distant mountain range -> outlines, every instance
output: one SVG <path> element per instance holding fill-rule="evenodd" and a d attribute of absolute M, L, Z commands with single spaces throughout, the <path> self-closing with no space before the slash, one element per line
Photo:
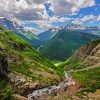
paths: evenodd
<path fill-rule="evenodd" d="M 46 31 L 41 33 L 41 34 L 38 35 L 38 37 L 40 40 L 41 41 L 47 41 L 51 39 L 58 31 L 57 29 L 50 28 L 50 29 Z"/>
<path fill-rule="evenodd" d="M 44 41 L 45 42 L 49 40 L 54 37 L 57 33 L 58 31 L 62 30 L 66 30 L 78 32 L 82 32 L 91 34 L 95 34 L 100 36 L 100 27 L 96 26 L 93 26 L 89 27 L 76 24 L 71 23 L 69 24 L 65 25 L 67 26 L 61 27 L 57 27 L 51 28 L 48 30 L 39 34 L 38 37 L 40 41 Z"/>
<path fill-rule="evenodd" d="M 38 38 L 35 34 L 34 36 L 34 33 L 29 30 L 25 29 L 24 27 L 17 24 L 16 22 L 12 21 L 9 20 L 3 17 L 0 17 L 0 25 L 3 26 L 6 30 L 10 30 L 14 32 L 15 33 L 17 33 L 15 34 L 19 36 L 30 43 L 35 47 L 39 44 L 40 44 L 38 40 Z"/>
<path fill-rule="evenodd" d="M 69 30 L 92 30 L 90 29 L 95 30 L 96 30 L 100 29 L 98 26 L 91 26 L 89 27 L 76 24 L 70 23 L 72 24 L 67 24 L 64 28 L 64 29 Z"/>
<path fill-rule="evenodd" d="M 14 33 L 30 43 L 35 48 L 39 51 L 47 58 L 54 60 L 60 60 L 70 57 L 70 55 L 72 55 L 75 50 L 79 48 L 79 47 L 87 42 L 91 41 L 93 39 L 100 38 L 99 35 L 100 37 L 100 28 L 96 26 L 88 27 L 75 24 L 67 24 L 66 26 L 62 27 L 57 27 L 51 28 L 48 30 L 39 34 L 40 35 L 34 35 L 34 33 L 32 31 L 28 30 L 23 27 L 19 25 L 15 22 L 9 20 L 3 17 L 0 17 L 0 25 L 2 25 L 5 29 L 13 31 Z"/>
<path fill-rule="evenodd" d="M 40 51 L 45 57 L 51 60 L 63 60 L 71 56 L 75 50 L 79 48 L 81 46 L 90 41 L 95 39 L 100 38 L 100 36 L 98 36 L 94 34 L 85 33 L 81 32 L 66 30 L 63 29 L 63 30 L 58 31 L 54 37 L 53 37 L 49 40 L 43 45 L 41 46 Z"/>
<path fill-rule="evenodd" d="M 99 35 L 100 37 L 100 27 L 96 26 L 93 26 L 89 27 L 75 24 L 69 24 L 64 27 L 65 30 L 69 30 L 74 31 L 87 33 Z"/>

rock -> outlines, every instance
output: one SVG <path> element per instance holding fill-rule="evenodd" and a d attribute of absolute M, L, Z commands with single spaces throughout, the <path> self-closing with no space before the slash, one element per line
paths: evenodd
<path fill-rule="evenodd" d="M 9 44 L 10 48 L 20 51 L 24 50 L 25 46 L 23 44 L 19 43 L 17 43 L 9 42 Z"/>
<path fill-rule="evenodd" d="M 94 41 L 87 44 L 83 46 L 77 51 L 76 52 L 73 56 L 73 58 L 78 60 L 82 61 L 81 64 L 81 66 L 87 67 L 88 66 L 94 66 L 94 65 L 98 66 L 99 65 L 96 65 L 100 63 L 100 40 L 98 41 Z"/>
<path fill-rule="evenodd" d="M 43 100 L 43 99 L 39 99 L 39 96 L 40 98 L 48 95 L 53 95 L 51 96 L 56 97 L 58 92 L 61 91 L 63 91 L 65 87 L 72 85 L 73 85 L 74 80 L 73 82 L 72 77 L 70 77 L 70 75 L 66 73 L 65 75 L 67 79 L 66 79 L 60 83 L 57 84 L 59 85 L 54 85 L 46 87 L 39 89 L 35 90 L 30 94 L 28 95 L 28 99 L 31 100 Z M 44 100 L 45 100 L 46 99 L 44 99 Z"/>
<path fill-rule="evenodd" d="M 6 78 L 9 71 L 8 68 L 8 63 L 7 58 L 4 54 L 0 54 L 0 79 L 2 79 Z"/>
<path fill-rule="evenodd" d="M 15 94 L 17 95 L 12 96 L 14 97 L 14 100 L 27 100 L 29 99 L 22 96 Z"/>

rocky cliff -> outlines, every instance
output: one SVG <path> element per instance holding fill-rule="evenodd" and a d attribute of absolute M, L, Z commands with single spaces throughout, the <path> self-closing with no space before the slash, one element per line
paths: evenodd
<path fill-rule="evenodd" d="M 83 46 L 74 53 L 75 54 L 60 66 L 64 67 L 64 69 L 70 72 L 71 72 L 71 74 L 75 81 L 76 80 L 82 87 L 82 92 L 85 91 L 87 96 L 88 94 L 88 92 L 95 92 L 96 90 L 100 90 L 100 75 L 99 77 L 100 69 L 100 39 L 98 40 L 96 40 L 88 43 Z M 97 97 L 96 98 L 97 100 Z"/>
<path fill-rule="evenodd" d="M 66 70 L 78 70 L 89 67 L 100 67 L 100 40 L 98 39 L 99 40 L 92 41 L 86 44 L 77 50 L 72 56 L 73 57 L 70 57 L 67 61 L 60 65 L 61 66 Z"/>
<path fill-rule="evenodd" d="M 81 65 L 85 67 L 94 66 L 95 65 L 96 66 L 100 66 L 100 40 L 96 40 L 94 41 L 93 41 L 85 45 L 78 50 L 77 51 L 73 56 L 74 58 L 81 61 Z"/>

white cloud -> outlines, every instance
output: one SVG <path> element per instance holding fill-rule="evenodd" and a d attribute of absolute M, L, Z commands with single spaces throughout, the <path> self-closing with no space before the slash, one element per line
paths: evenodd
<path fill-rule="evenodd" d="M 38 28 L 42 28 L 47 29 L 52 27 L 51 23 L 48 21 L 34 21 L 34 23 L 35 23 L 40 27 Z"/>
<path fill-rule="evenodd" d="M 77 18 L 72 21 L 72 23 L 77 24 L 82 24 L 82 23 L 90 21 L 91 22 L 92 20 L 92 22 L 96 20 L 97 18 L 97 16 L 91 15 L 85 15 L 85 16 L 81 18 Z"/>
<path fill-rule="evenodd" d="M 59 17 L 53 16 L 50 20 L 51 23 L 56 22 L 65 22 L 71 20 L 71 18 L 63 17 L 57 18 Z"/>
<path fill-rule="evenodd" d="M 62 22 L 69 21 L 72 19 L 63 17 L 58 18 L 58 16 L 59 16 L 63 15 L 68 14 L 72 15 L 77 13 L 81 8 L 90 7 L 95 5 L 95 0 L 12 0 L 14 1 L 10 0 L 0 0 L 0 15 L 2 15 L 8 18 L 9 19 L 16 21 L 21 24 L 22 23 L 32 22 L 37 24 L 41 27 L 47 28 L 48 27 L 52 27 L 51 23 L 56 22 Z M 49 9 L 53 11 L 55 16 L 51 17 L 48 15 L 44 5 L 46 3 L 51 3 L 51 5 Z M 93 19 L 93 16 L 88 16 L 84 17 L 84 18 L 80 20 L 81 19 L 77 19 L 74 21 L 73 22 L 77 21 L 76 22 L 76 23 L 79 22 L 83 22 L 90 19 Z"/>
<path fill-rule="evenodd" d="M 95 5 L 95 0 L 51 0 L 53 8 L 53 10 L 56 16 L 57 14 L 58 16 L 61 15 L 68 14 L 72 14 L 79 11 L 81 8 L 90 7 Z"/>
<path fill-rule="evenodd" d="M 97 20 L 100 21 L 100 15 L 99 13 Z"/>
<path fill-rule="evenodd" d="M 34 34 L 36 35 L 40 33 L 42 31 L 36 28 L 30 27 L 26 27 L 24 28 L 27 32 L 29 30 L 30 31 Z"/>
<path fill-rule="evenodd" d="M 13 17 L 12 16 L 17 18 L 18 16 L 18 19 L 23 19 L 19 17 L 25 17 L 25 20 L 28 19 L 26 20 L 30 19 L 30 21 L 33 17 L 33 20 L 38 19 L 42 19 L 43 15 L 42 17 L 44 11 L 45 11 L 44 3 L 48 3 L 47 2 L 51 3 L 51 5 L 50 9 L 53 10 L 55 15 L 73 14 L 74 13 L 78 11 L 82 8 L 86 7 L 93 6 L 95 5 L 95 1 L 93 0 L 13 0 L 13 3 L 12 0 L 0 0 L 0 14 L 1 14 L 8 17 L 9 18 Z M 42 12 L 42 16 L 41 14 Z"/>
<path fill-rule="evenodd" d="M 97 16 L 91 15 L 86 15 L 88 16 L 83 16 L 85 17 L 81 18 L 81 22 L 85 22 L 93 20 L 95 20 Z"/>
<path fill-rule="evenodd" d="M 47 15 L 45 11 L 44 13 L 45 9 L 45 6 L 43 5 L 44 1 L 46 0 L 41 0 L 43 1 L 42 3 L 37 1 L 41 1 L 39 0 L 18 0 L 20 1 L 13 0 L 13 3 L 12 0 L 0 0 L 0 15 L 2 15 L 10 19 L 14 18 L 15 16 L 15 19 L 23 21 L 27 21 L 30 20 L 28 21 L 35 20 L 46 20 L 48 16 Z"/>

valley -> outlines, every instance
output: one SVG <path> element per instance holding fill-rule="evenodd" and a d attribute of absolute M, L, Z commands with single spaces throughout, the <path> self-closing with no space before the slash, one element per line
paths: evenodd
<path fill-rule="evenodd" d="M 4 30 L 1 26 L 0 28 L 0 60 L 0 86 L 3 86 L 0 90 L 0 98 L 11 98 L 9 99 L 15 98 L 19 100 L 20 98 L 24 98 L 25 100 L 29 99 L 30 100 L 35 100 L 37 98 L 41 100 L 42 97 L 46 100 L 50 100 L 46 98 L 54 98 L 57 94 L 57 98 L 62 97 L 68 99 L 71 95 L 71 99 L 77 92 L 79 95 L 78 90 L 79 92 L 82 87 L 81 93 L 82 93 L 86 92 L 86 96 L 91 92 L 95 92 L 96 90 L 100 88 L 99 82 L 100 78 L 98 75 L 100 72 L 100 57 L 99 53 L 100 49 L 100 41 L 99 39 L 95 40 L 93 40 L 87 43 L 79 49 L 68 59 L 64 62 L 62 62 L 62 61 L 55 65 L 45 58 L 30 45 L 30 44 L 19 37 L 14 33 L 10 31 L 6 30 Z M 74 93 L 68 95 L 62 94 L 66 89 L 66 94 L 68 90 L 71 91 L 69 87 L 74 87 L 76 88 L 74 92 Z M 64 75 L 64 71 L 66 71 L 72 75 L 70 76 L 65 72 L 65 78 Z M 6 91 L 2 91 L 4 86 Z M 20 94 L 19 97 L 17 94 Z M 83 97 L 83 94 L 79 94 L 82 95 Z M 92 35 L 88 36 L 91 37 L 91 36 Z M 20 97 L 21 94 L 22 97 Z M 76 84 L 78 83 L 79 85 Z M 52 95 L 55 94 L 54 96 Z"/>
<path fill-rule="evenodd" d="M 24 95 L 31 91 L 37 88 L 43 87 L 60 82 L 60 79 L 63 75 L 58 68 L 51 63 L 34 49 L 32 46 L 22 39 L 10 31 L 5 30 L 2 28 L 0 28 L 0 83 L 4 82 L 8 82 L 4 85 L 4 87 L 11 85 L 10 87 L 17 93 L 23 95 Z M 0 97 L 1 99 L 6 98 L 4 99 L 8 98 L 9 95 L 5 97 L 5 95 L 1 89 L 0 91 Z M 11 90 L 7 90 L 9 94 L 10 91 Z M 1 84 L 1 85 L 3 88 L 3 84 Z M 7 81 L 8 80 L 10 81 Z"/>
<path fill-rule="evenodd" d="M 31 31 L 27 30 L 13 22 L 4 18 L 0 21 L 1 26 L 0 27 L 0 99 L 4 100 L 8 99 L 9 100 L 42 100 L 40 99 L 47 100 L 65 100 L 67 99 L 72 100 L 76 100 L 77 97 L 80 100 L 90 99 L 92 100 L 90 96 L 88 98 L 88 95 L 97 92 L 95 91 L 99 91 L 100 87 L 99 82 L 100 78 L 98 75 L 100 72 L 100 36 L 98 35 L 99 29 L 96 27 L 88 28 L 72 24 L 67 25 L 63 28 L 53 28 L 49 29 L 49 30 L 38 35 L 34 35 Z M 93 31 L 92 30 L 96 32 L 98 34 L 89 33 Z M 7 26 L 3 28 L 2 26 L 6 26 L 5 25 Z M 84 97 L 85 94 L 85 99 Z"/>
<path fill-rule="evenodd" d="M 100 100 L 100 0 L 0 0 L 0 100 Z"/>

